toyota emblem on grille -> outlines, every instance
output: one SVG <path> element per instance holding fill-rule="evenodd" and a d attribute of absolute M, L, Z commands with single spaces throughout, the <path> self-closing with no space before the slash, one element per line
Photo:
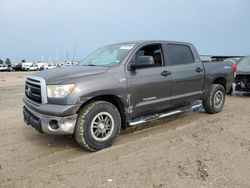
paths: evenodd
<path fill-rule="evenodd" d="M 27 94 L 30 95 L 31 91 L 30 87 L 27 87 Z"/>

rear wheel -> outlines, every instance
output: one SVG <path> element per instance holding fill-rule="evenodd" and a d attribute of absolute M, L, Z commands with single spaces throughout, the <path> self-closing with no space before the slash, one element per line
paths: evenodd
<path fill-rule="evenodd" d="M 224 105 L 225 99 L 225 90 L 223 86 L 218 84 L 214 84 L 210 86 L 209 93 L 207 97 L 201 102 L 203 102 L 203 106 L 206 112 L 211 114 L 218 113 L 221 111 L 222 111 Z"/>
<path fill-rule="evenodd" d="M 74 135 L 77 142 L 83 147 L 88 150 L 92 151 L 96 151 L 110 146 L 114 143 L 118 136 L 120 132 L 121 126 L 121 118 L 119 112 L 116 107 L 112 104 L 108 102 L 104 101 L 95 101 L 82 108 L 80 111 L 76 125 Z"/>

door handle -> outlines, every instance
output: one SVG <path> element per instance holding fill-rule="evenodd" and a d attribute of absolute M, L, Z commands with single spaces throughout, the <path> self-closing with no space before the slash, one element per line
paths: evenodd
<path fill-rule="evenodd" d="M 169 71 L 162 71 L 161 74 L 161 76 L 166 76 L 171 75 L 171 72 Z"/>
<path fill-rule="evenodd" d="M 203 71 L 203 69 L 199 67 L 198 66 L 195 70 L 197 73 L 198 71 L 198 73 Z"/>

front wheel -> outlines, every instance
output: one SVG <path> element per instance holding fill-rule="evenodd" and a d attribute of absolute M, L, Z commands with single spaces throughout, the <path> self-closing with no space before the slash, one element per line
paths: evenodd
<path fill-rule="evenodd" d="M 212 114 L 219 113 L 223 108 L 225 100 L 225 90 L 223 86 L 218 84 L 212 84 L 210 87 L 208 96 L 204 99 L 203 99 L 202 103 L 204 108 L 206 112 Z"/>
<path fill-rule="evenodd" d="M 96 151 L 110 146 L 114 143 L 118 136 L 120 132 L 121 126 L 121 119 L 120 114 L 116 107 L 112 104 L 108 102 L 104 101 L 94 101 L 81 109 L 78 117 L 75 129 L 74 135 L 77 142 L 83 147 L 88 150 L 92 151 Z"/>

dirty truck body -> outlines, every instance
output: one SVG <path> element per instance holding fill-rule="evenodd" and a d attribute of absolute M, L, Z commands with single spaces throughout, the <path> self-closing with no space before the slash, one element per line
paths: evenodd
<path fill-rule="evenodd" d="M 217 113 L 221 111 L 223 107 L 225 99 L 225 92 L 229 92 L 232 86 L 233 80 L 233 71 L 230 63 L 226 62 L 212 63 L 205 63 L 201 62 L 198 52 L 192 44 L 180 42 L 156 41 L 141 41 L 137 42 L 129 42 L 116 44 L 104 47 L 99 49 L 84 60 L 77 66 L 66 67 L 43 71 L 27 78 L 25 88 L 24 105 L 23 112 L 25 122 L 33 127 L 40 132 L 49 134 L 60 135 L 74 135 L 78 143 L 85 148 L 89 150 L 94 151 L 111 146 L 118 136 L 121 129 L 131 125 L 135 125 L 188 110 L 197 106 L 197 101 L 202 100 L 203 106 L 208 113 Z"/>

